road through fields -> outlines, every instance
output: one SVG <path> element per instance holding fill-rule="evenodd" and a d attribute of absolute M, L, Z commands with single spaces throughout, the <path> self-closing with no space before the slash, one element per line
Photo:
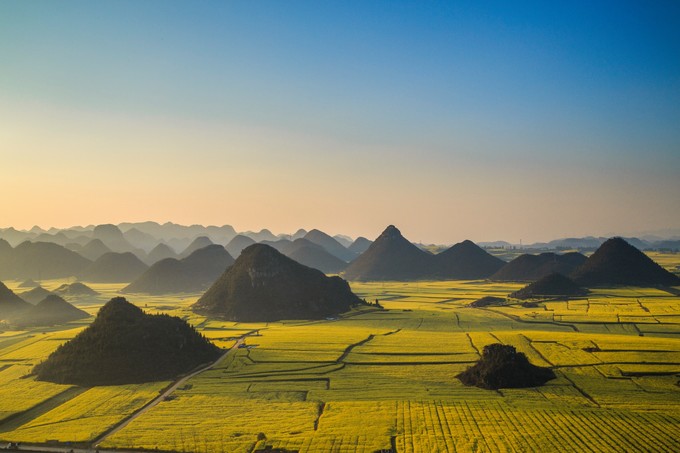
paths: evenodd
<path fill-rule="evenodd" d="M 214 367 L 218 364 L 232 351 L 238 348 L 246 340 L 244 339 L 255 331 L 252 331 L 239 337 L 235 344 L 229 349 L 224 352 L 218 359 L 202 368 L 199 369 L 190 374 L 179 379 L 156 398 L 126 419 L 125 419 L 111 429 L 106 432 L 93 441 L 92 445 L 96 446 L 109 437 L 123 429 L 131 422 L 143 415 L 171 395 L 176 390 L 192 378 Z"/>

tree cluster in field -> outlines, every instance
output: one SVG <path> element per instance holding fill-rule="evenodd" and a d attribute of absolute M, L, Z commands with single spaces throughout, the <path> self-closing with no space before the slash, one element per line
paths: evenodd
<path fill-rule="evenodd" d="M 484 347 L 481 359 L 474 365 L 456 376 L 464 385 L 475 386 L 486 389 L 514 388 L 537 387 L 556 377 L 553 371 L 549 368 L 541 367 L 531 364 L 524 353 L 518 352 L 513 346 L 496 343 Z"/>
<path fill-rule="evenodd" d="M 194 369 L 199 365 L 213 361 L 220 355 L 221 351 L 182 319 L 166 315 L 153 315 L 147 314 L 120 296 L 113 299 L 101 308 L 94 322 L 87 328 L 70 341 L 62 345 L 43 362 L 35 367 L 34 372 L 38 379 L 63 384 L 73 384 L 86 386 L 137 383 L 170 379 Z"/>
<path fill-rule="evenodd" d="M 506 304 L 506 299 L 504 298 L 492 296 L 485 296 L 476 300 L 468 305 L 469 307 L 480 308 L 491 306 L 498 306 Z"/>

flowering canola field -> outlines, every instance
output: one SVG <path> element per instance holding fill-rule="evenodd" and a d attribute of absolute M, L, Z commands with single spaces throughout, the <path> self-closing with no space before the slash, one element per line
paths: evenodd
<path fill-rule="evenodd" d="M 545 301 L 530 309 L 517 304 L 479 309 L 466 307 L 471 302 L 486 295 L 505 296 L 522 285 L 472 281 L 352 283 L 353 291 L 370 301 L 378 299 L 385 310 L 364 309 L 330 320 L 248 324 L 209 320 L 191 313 L 187 308 L 200 295 L 176 297 L 127 296 L 129 300 L 151 312 L 165 312 L 185 318 L 224 349 L 233 346 L 236 338 L 247 333 L 245 348 L 235 349 L 215 367 L 194 377 L 161 402 L 103 441 L 101 447 L 197 452 L 251 452 L 266 446 L 314 452 L 578 451 L 680 451 L 680 297 L 658 288 L 604 288 L 578 300 Z M 28 375 L 32 366 L 85 326 L 77 323 L 46 330 L 0 333 L 0 440 L 30 442 L 90 442 L 153 400 L 168 382 L 87 389 L 38 382 Z M 537 365 L 552 367 L 558 378 L 538 388 L 491 391 L 463 386 L 454 376 L 479 359 L 483 346 L 498 342 L 513 345 Z M 91 285 L 104 294 L 101 300 L 81 303 L 91 314 L 121 287 L 114 285 Z"/>

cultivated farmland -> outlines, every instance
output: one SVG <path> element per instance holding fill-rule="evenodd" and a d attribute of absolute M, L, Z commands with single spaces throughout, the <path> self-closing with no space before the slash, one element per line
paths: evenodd
<path fill-rule="evenodd" d="M 227 349 L 245 334 L 245 347 L 235 348 L 213 368 L 195 376 L 162 401 L 101 442 L 103 448 L 134 448 L 185 451 L 251 452 L 266 445 L 300 451 L 371 452 L 378 450 L 405 452 L 470 451 L 679 451 L 680 418 L 680 296 L 661 288 L 603 288 L 579 299 L 542 301 L 532 308 L 516 304 L 472 309 L 466 305 L 484 296 L 505 296 L 523 285 L 469 281 L 441 282 L 386 282 L 352 284 L 352 290 L 372 303 L 376 298 L 385 309 L 364 308 L 335 319 L 251 324 L 209 320 L 186 309 L 199 295 L 172 297 L 128 295 L 130 301 L 151 312 L 163 312 L 184 317 L 218 345 Z M 0 336 L 0 438 L 9 441 L 89 443 L 155 398 L 167 382 L 86 389 L 38 382 L 28 375 L 32 366 L 84 327 L 82 322 L 45 330 L 5 331 Z M 483 346 L 499 342 L 515 346 L 537 365 L 552 367 L 558 378 L 538 388 L 491 391 L 463 386 L 454 376 L 479 359 Z M 76 305 L 94 314 L 100 304 L 118 292 L 120 285 L 91 285 L 103 295 Z M 49 289 L 63 282 L 54 281 L 44 285 Z"/>

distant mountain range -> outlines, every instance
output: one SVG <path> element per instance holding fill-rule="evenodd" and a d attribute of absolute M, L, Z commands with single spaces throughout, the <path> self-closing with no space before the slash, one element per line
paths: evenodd
<path fill-rule="evenodd" d="M 529 244 L 512 244 L 506 241 L 484 242 L 478 242 L 479 245 L 486 248 L 504 248 L 550 250 L 572 250 L 591 251 L 597 248 L 610 238 L 608 237 L 589 237 L 569 238 L 563 238 L 554 240 L 547 242 L 540 242 Z M 661 250 L 665 249 L 679 251 L 680 249 L 680 236 L 675 236 L 668 238 L 660 238 L 648 237 L 644 238 L 630 237 L 622 237 L 629 243 L 639 249 L 644 250 Z"/>
<path fill-rule="evenodd" d="M 347 249 L 356 256 L 366 250 L 368 246 L 365 238 L 360 237 L 355 240 L 348 236 L 340 234 L 331 236 L 317 229 L 308 230 L 300 229 L 292 234 L 275 234 L 268 230 L 237 232 L 231 225 L 215 226 L 192 225 L 188 226 L 169 222 L 162 224 L 155 222 L 127 222 L 116 225 L 99 225 L 77 226 L 62 229 L 54 228 L 44 229 L 36 226 L 28 230 L 18 230 L 14 228 L 0 228 L 0 237 L 14 247 L 27 240 L 34 242 L 48 242 L 58 244 L 77 252 L 92 261 L 108 251 L 134 253 L 143 261 L 150 265 L 157 261 L 146 256 L 160 243 L 169 246 L 176 255 L 181 254 L 197 237 L 204 237 L 216 244 L 227 245 L 238 235 L 250 238 L 252 243 L 285 239 L 291 241 L 304 237 L 314 242 L 325 241 L 327 250 L 331 245 L 330 238 L 344 248 L 332 253 L 349 262 L 354 256 L 347 254 L 343 249 Z M 476 242 L 481 248 L 493 248 L 541 250 L 568 250 L 593 251 L 615 233 L 605 237 L 596 237 L 592 236 L 561 238 L 546 242 L 519 244 L 501 240 Z M 669 229 L 661 231 L 640 233 L 637 237 L 621 236 L 630 244 L 641 250 L 655 250 L 659 249 L 680 250 L 680 229 Z M 101 244 L 87 246 L 94 239 L 101 239 Z M 228 248 L 231 255 L 237 257 L 240 250 L 236 253 Z M 434 246 L 444 251 L 446 245 Z"/>
<path fill-rule="evenodd" d="M 300 263 L 328 274 L 339 274 L 350 280 L 488 279 L 502 281 L 535 281 L 554 272 L 570 275 L 585 262 L 586 256 L 574 250 L 592 253 L 609 240 L 601 237 L 568 238 L 522 246 L 526 253 L 517 257 L 517 245 L 502 241 L 475 244 L 467 239 L 450 247 L 415 244 L 403 237 L 396 227 L 390 225 L 374 242 L 362 237 L 354 239 L 343 235 L 332 236 L 318 229 L 300 229 L 293 234 L 275 235 L 268 229 L 238 233 L 230 226 L 185 226 L 169 223 L 142 222 L 43 230 L 37 226 L 25 232 L 10 228 L 0 229 L 0 279 L 39 280 L 74 277 L 89 282 L 133 283 L 126 289 L 136 292 L 161 293 L 182 291 L 191 292 L 206 288 L 248 247 L 256 243 L 265 244 Z M 626 243 L 638 250 L 661 249 L 680 249 L 680 239 L 620 238 Z M 215 254 L 202 254 L 200 259 L 188 259 L 197 252 L 211 247 Z M 516 258 L 508 264 L 498 256 Z"/>

